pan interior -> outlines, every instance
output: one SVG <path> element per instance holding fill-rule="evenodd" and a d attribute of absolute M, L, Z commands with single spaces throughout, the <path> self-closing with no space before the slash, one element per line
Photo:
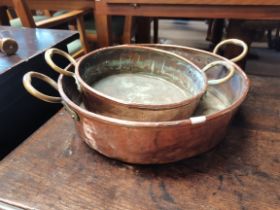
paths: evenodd
<path fill-rule="evenodd" d="M 124 102 L 129 103 L 154 104 L 153 105 L 167 104 L 178 103 L 188 98 L 192 97 L 192 95 L 189 91 L 185 91 L 173 83 L 161 78 L 147 74 L 141 73 L 124 73 L 118 74 L 111 75 L 98 81 L 91 86 L 96 90 L 112 97 L 117 98 Z"/>
<path fill-rule="evenodd" d="M 234 103 L 240 99 L 244 93 L 246 89 L 246 79 L 239 70 L 236 70 L 234 76 L 230 80 L 225 83 L 219 85 L 213 86 L 208 86 L 207 92 L 204 95 L 201 100 L 196 111 L 193 116 L 208 115 L 216 113 L 229 107 Z M 165 48 L 165 49 L 179 54 L 194 62 L 198 66 L 201 68 L 207 64 L 213 61 L 221 59 L 214 55 L 206 52 L 196 51 L 191 49 L 185 48 L 182 49 L 173 47 Z M 83 107 L 82 102 L 82 97 L 77 89 L 76 84 L 73 78 L 63 76 L 62 80 L 62 84 L 63 90 L 68 98 L 72 101 L 79 106 Z M 215 78 L 221 76 L 225 74 L 225 69 L 218 67 L 215 71 L 209 71 L 208 76 Z"/>
<path fill-rule="evenodd" d="M 234 98 L 231 98 L 232 95 L 234 95 L 233 90 L 224 92 L 220 85 L 215 87 L 211 87 L 202 98 L 193 116 L 209 115 L 218 112 L 227 108 L 238 99 L 238 97 Z M 68 98 L 83 109 L 85 109 L 85 105 L 84 107 L 83 102 L 82 96 L 78 90 L 74 79 L 70 77 L 63 76 L 62 83 L 63 90 Z M 236 73 L 232 79 L 231 78 L 232 82 L 239 82 L 243 80 L 239 78 L 241 76 L 237 74 Z"/>
<path fill-rule="evenodd" d="M 79 70 L 81 78 L 94 90 L 126 103 L 134 103 L 158 105 L 165 104 L 179 103 L 192 97 L 202 92 L 206 86 L 202 73 L 195 67 L 189 63 L 171 54 L 165 53 L 161 51 L 148 50 L 145 48 L 132 48 L 113 48 L 100 51 L 86 58 L 81 62 Z"/>

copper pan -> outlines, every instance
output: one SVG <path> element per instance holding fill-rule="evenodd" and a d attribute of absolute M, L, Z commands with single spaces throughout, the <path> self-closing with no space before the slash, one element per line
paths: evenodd
<path fill-rule="evenodd" d="M 122 120 L 101 115 L 86 110 L 82 105 L 82 97 L 76 87 L 74 79 L 66 76 L 60 76 L 58 80 L 58 88 L 56 82 L 52 81 L 51 85 L 59 91 L 61 97 L 52 97 L 40 94 L 31 86 L 31 76 L 39 77 L 38 75 L 31 72 L 24 76 L 24 84 L 27 90 L 33 95 L 46 101 L 55 102 L 62 102 L 74 120 L 78 135 L 92 148 L 105 156 L 130 163 L 145 164 L 157 164 L 173 162 L 199 154 L 207 151 L 214 147 L 225 136 L 227 128 L 235 112 L 246 97 L 249 87 L 249 81 L 245 73 L 236 65 L 232 64 L 235 68 L 235 72 L 232 78 L 226 83 L 215 86 L 211 86 L 202 100 L 194 116 L 188 119 L 174 121 L 160 122 L 142 122 Z M 216 60 L 229 61 L 220 56 L 205 51 L 184 47 L 179 48 L 180 54 L 193 61 L 199 67 Z M 210 71 L 208 76 L 215 76 Z M 44 80 L 50 81 L 43 76 Z M 221 68 L 221 74 L 223 74 L 223 69 Z"/>
<path fill-rule="evenodd" d="M 208 85 L 216 85 L 227 81 L 234 74 L 234 69 L 228 62 L 222 61 L 216 61 L 204 67 L 203 71 L 194 64 L 183 57 L 173 53 L 164 50 L 136 45 L 119 45 L 117 46 L 103 48 L 96 50 L 84 56 L 77 63 L 69 54 L 57 49 L 50 49 L 46 51 L 45 58 L 48 64 L 55 70 L 65 75 L 75 77 L 78 88 L 81 91 L 86 108 L 97 113 L 108 116 L 122 119 L 140 121 L 167 121 L 184 119 L 192 115 L 202 96 L 206 91 Z M 53 54 L 58 54 L 67 58 L 75 67 L 75 72 L 69 72 L 55 65 L 52 59 Z M 204 71 L 210 70 L 215 67 L 220 65 L 224 66 L 229 71 L 224 77 L 217 79 L 214 78 L 207 81 Z M 102 88 L 97 88 L 96 85 L 102 83 Z M 153 85 L 153 81 L 158 83 Z M 164 82 L 160 84 L 157 82 Z"/>

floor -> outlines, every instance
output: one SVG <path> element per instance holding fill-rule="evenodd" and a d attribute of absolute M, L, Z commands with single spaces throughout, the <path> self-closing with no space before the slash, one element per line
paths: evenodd
<path fill-rule="evenodd" d="M 209 42 L 205 40 L 208 25 L 207 25 L 206 21 L 197 21 L 175 20 L 159 20 L 159 42 L 161 43 L 182 45 L 197 48 L 207 50 L 209 49 Z M 245 72 L 249 74 L 268 76 L 275 76 L 280 77 L 280 52 L 272 49 L 268 49 L 267 43 L 263 42 L 264 43 L 253 43 L 249 53 L 248 61 L 245 68 Z"/>

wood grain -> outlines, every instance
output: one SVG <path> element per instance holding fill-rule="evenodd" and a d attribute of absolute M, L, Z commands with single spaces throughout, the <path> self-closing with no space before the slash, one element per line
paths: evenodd
<path fill-rule="evenodd" d="M 129 4 L 113 4 L 103 8 L 104 9 L 99 9 L 96 3 L 96 13 L 99 14 L 122 15 L 144 16 L 153 17 L 169 17 L 178 18 L 182 17 L 187 18 L 226 18 L 235 19 L 258 20 L 275 20 L 280 19 L 280 6 L 239 6 L 211 5 L 162 5 L 158 4 L 150 5 L 140 5 L 136 7 L 133 7 Z"/>
<path fill-rule="evenodd" d="M 14 8 L 16 12 L 18 17 L 20 17 L 21 22 L 23 27 L 35 28 L 36 26 L 36 25 L 33 18 L 31 11 L 28 6 L 25 0 L 13 0 L 13 8 Z"/>
<path fill-rule="evenodd" d="M 185 4 L 194 5 L 198 4 L 199 5 L 203 4 L 208 5 L 280 5 L 280 2 L 277 0 L 265 0 L 267 1 L 259 0 L 230 0 L 226 1 L 222 0 L 156 0 L 156 2 L 148 0 L 105 0 L 109 3 L 130 3 L 149 4 Z"/>
<path fill-rule="evenodd" d="M 78 19 L 79 16 L 82 16 L 88 12 L 81 10 L 74 10 L 58 16 L 51 17 L 47 19 L 36 22 L 36 27 L 45 28 L 50 28 L 66 22 L 69 22 L 73 20 Z M 80 30 L 85 30 L 84 28 L 80 28 Z"/>
<path fill-rule="evenodd" d="M 72 0 L 27 0 L 27 2 L 28 6 L 32 9 L 36 9 L 45 10 L 45 9 L 50 10 L 58 10 L 62 9 L 69 10 L 80 10 L 90 8 L 94 8 L 94 1 L 92 0 L 78 0 L 80 1 Z M 5 5 L 9 6 L 13 6 L 13 4 L 11 0 L 1 0 L 0 2 L 0 6 Z"/>
<path fill-rule="evenodd" d="M 97 22 L 103 22 L 106 24 L 100 24 L 99 29 L 105 38 L 100 38 L 99 45 L 102 46 L 108 46 L 108 42 L 110 45 L 110 39 L 108 41 L 109 27 L 105 22 L 106 15 L 123 15 L 134 16 L 157 17 L 180 18 L 191 18 L 214 19 L 233 19 L 256 20 L 280 20 L 280 1 L 276 0 L 265 1 L 257 0 L 244 0 L 246 1 L 232 0 L 227 1 L 219 0 L 204 0 L 200 1 L 196 0 L 160 0 L 156 1 L 142 0 L 106 0 L 102 1 L 96 1 L 95 7 L 96 19 Z"/>
<path fill-rule="evenodd" d="M 31 10 L 31 8 L 27 0 L 13 0 L 12 8 L 14 8 L 24 27 L 35 28 L 37 27 L 42 28 L 51 28 L 56 27 L 62 24 L 67 24 L 71 21 L 76 20 L 77 26 L 77 28 L 80 34 L 80 37 L 83 48 L 81 49 L 82 53 L 86 53 L 89 52 L 90 48 L 89 44 L 87 42 L 85 28 L 83 17 L 87 12 L 88 14 L 88 10 L 72 10 L 67 12 L 67 13 L 57 16 L 48 18 L 49 19 L 39 21 L 35 23 Z M 48 1 L 49 4 L 54 4 L 54 2 L 52 1 Z M 40 8 L 34 8 L 37 10 Z M 7 5 L 5 6 L 8 6 L 8 2 Z"/>
<path fill-rule="evenodd" d="M 111 42 L 112 38 L 111 27 L 111 23 L 110 19 L 107 14 L 101 13 L 97 13 L 96 6 L 97 4 L 100 11 L 101 10 L 105 10 L 106 6 L 105 2 L 101 1 L 97 1 L 95 5 L 95 9 L 94 11 L 96 28 L 98 43 L 99 47 L 105 46 L 109 46 Z"/>
<path fill-rule="evenodd" d="M 172 164 L 144 166 L 130 165 L 106 158 L 90 149 L 82 142 L 76 134 L 72 120 L 65 112 L 61 111 L 28 139 L 16 150 L 1 162 L 0 169 L 0 201 L 8 204 L 27 209 L 89 209 L 112 210 L 195 209 L 275 209 L 279 208 L 280 191 L 279 187 L 280 177 L 280 135 L 279 120 L 280 86 L 279 78 L 251 76 L 252 87 L 248 98 L 241 107 L 228 131 L 226 138 L 213 150 L 199 156 Z"/>

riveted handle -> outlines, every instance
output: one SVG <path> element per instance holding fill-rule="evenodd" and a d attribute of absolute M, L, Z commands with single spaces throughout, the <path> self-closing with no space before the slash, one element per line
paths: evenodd
<path fill-rule="evenodd" d="M 54 103 L 61 103 L 62 101 L 61 97 L 56 97 L 47 95 L 39 91 L 33 87 L 32 82 L 32 78 L 37 78 L 44 81 L 56 90 L 58 90 L 57 83 L 49 77 L 43 74 L 36 72 L 31 72 L 33 71 L 26 73 L 23 78 L 23 84 L 26 90 L 32 95 L 37 98 L 47 102 Z"/>
<path fill-rule="evenodd" d="M 219 50 L 222 46 L 227 44 L 231 44 L 239 46 L 243 48 L 242 53 L 237 56 L 231 59 L 229 59 L 233 62 L 237 62 L 244 58 L 246 55 L 248 51 L 248 47 L 246 43 L 244 41 L 237 39 L 226 39 L 228 40 L 224 40 L 217 44 L 213 51 L 214 54 L 217 54 Z"/>
<path fill-rule="evenodd" d="M 206 66 L 201 70 L 205 72 L 212 68 L 212 67 L 220 65 L 225 67 L 228 71 L 228 73 L 225 77 L 218 79 L 208 80 L 208 84 L 211 85 L 217 85 L 223 83 L 227 81 L 233 76 L 235 71 L 234 66 L 229 63 L 230 62 L 222 61 L 216 61 L 212 62 L 206 65 Z"/>

